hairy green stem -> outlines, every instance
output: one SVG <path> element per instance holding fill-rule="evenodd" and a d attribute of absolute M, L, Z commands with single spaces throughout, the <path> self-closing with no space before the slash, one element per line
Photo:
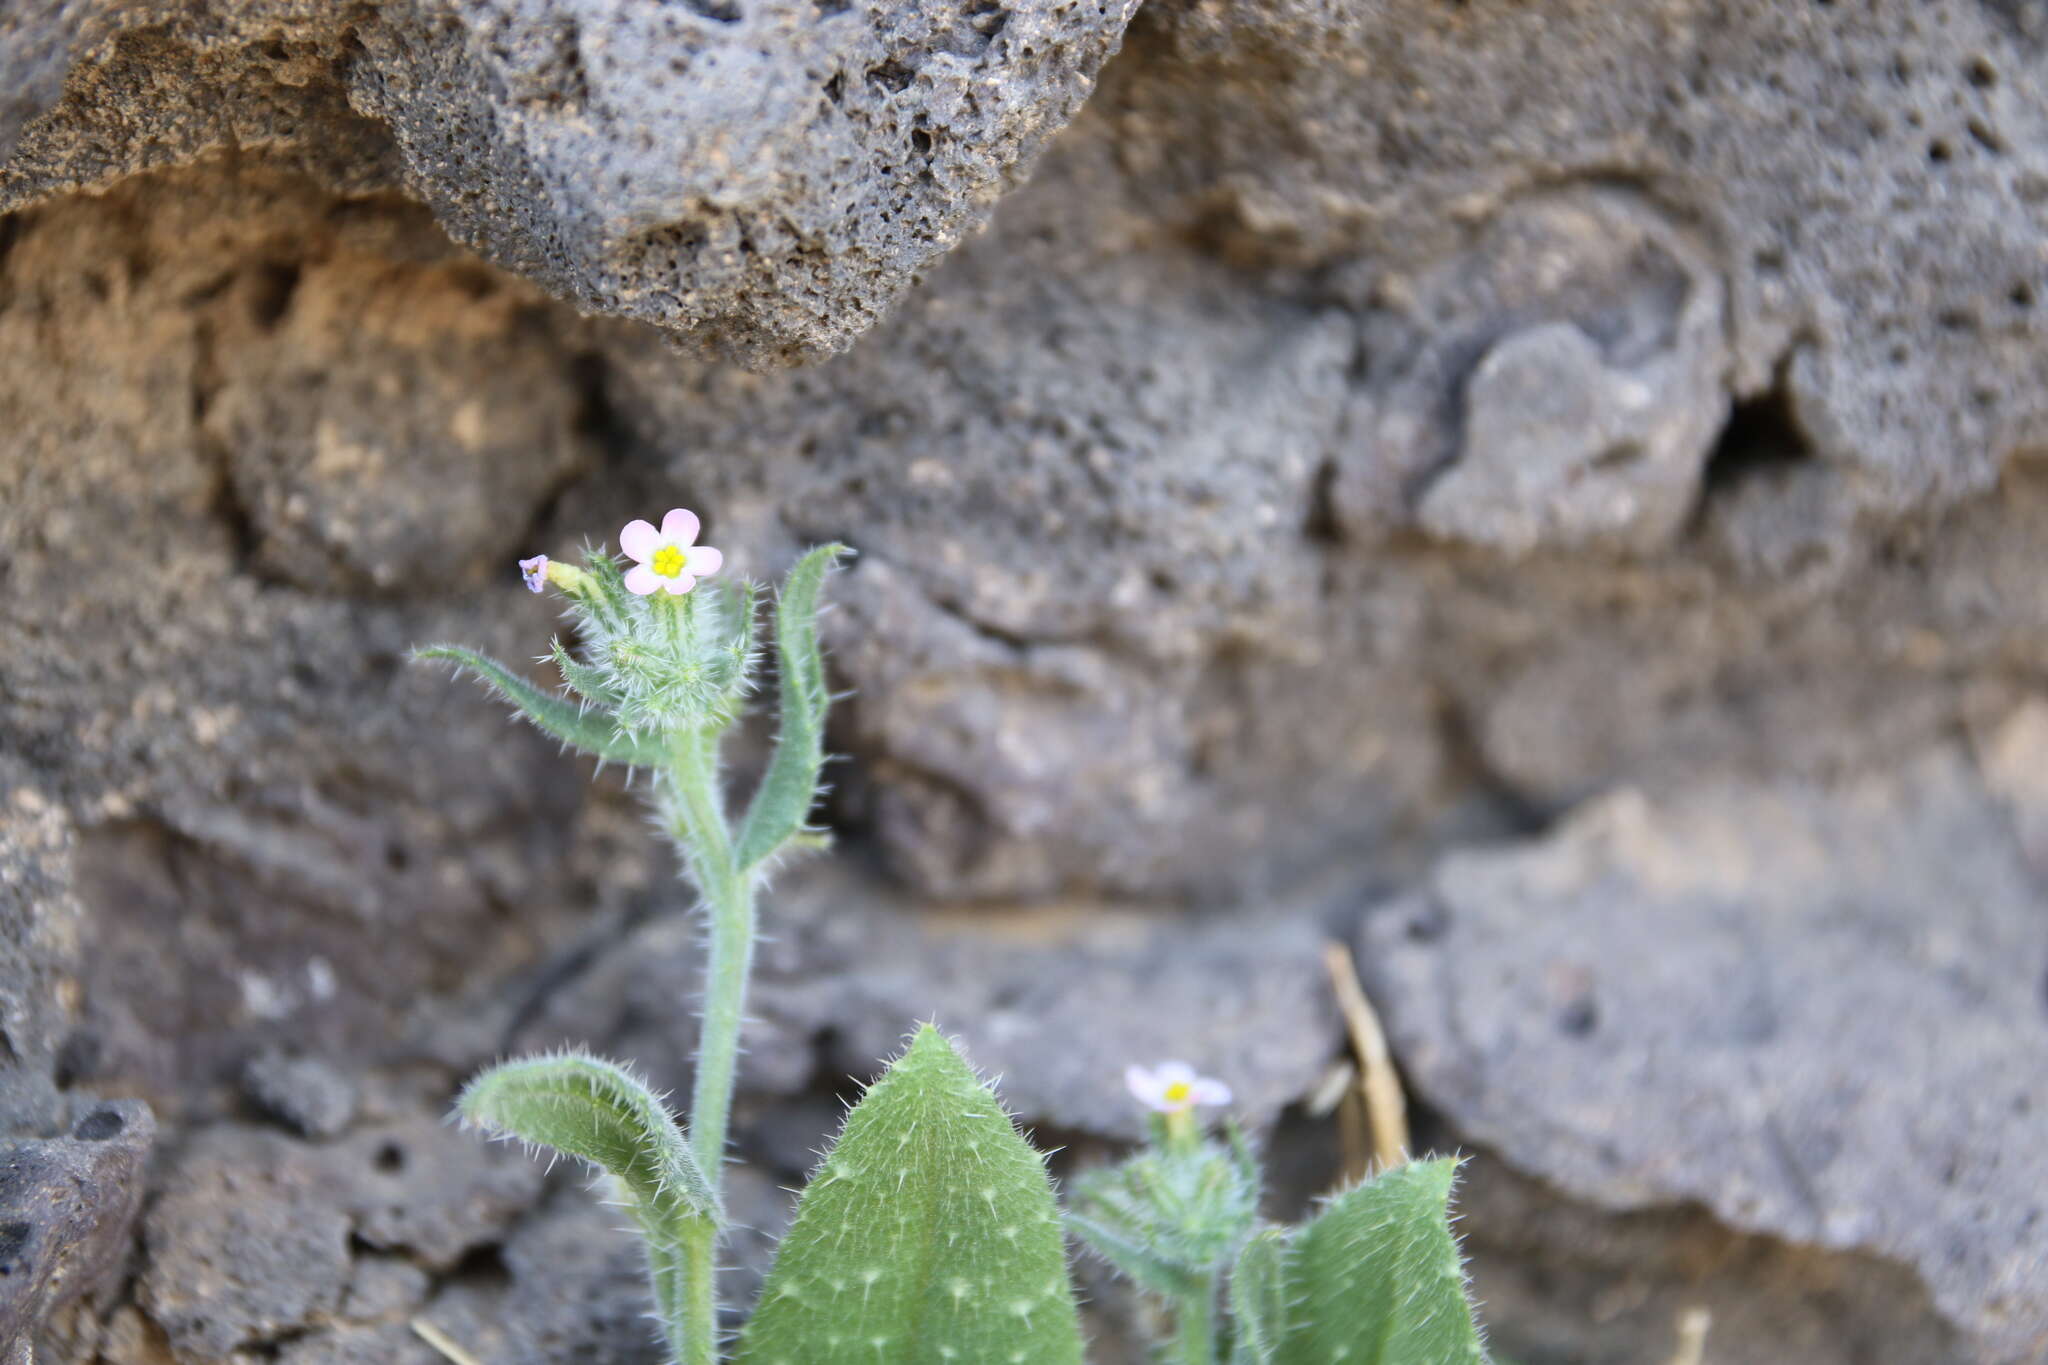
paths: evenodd
<path fill-rule="evenodd" d="M 1216 1365 L 1217 1332 L 1215 1277 L 1211 1274 L 1200 1277 L 1199 1286 L 1178 1295 L 1175 1304 L 1175 1358 L 1179 1365 Z"/>
<path fill-rule="evenodd" d="M 754 878 L 736 867 L 726 816 L 718 793 L 718 732 L 708 728 L 679 740 L 667 775 L 672 814 L 705 905 L 708 924 L 704 1003 L 689 1125 L 692 1148 L 715 1196 L 720 1193 L 741 1029 L 755 941 Z M 683 1312 L 685 1365 L 716 1361 L 715 1229 L 707 1225 L 688 1232 L 687 1300 Z"/>
<path fill-rule="evenodd" d="M 663 1236 L 650 1229 L 646 1238 L 651 1281 L 659 1315 L 672 1352 L 679 1365 L 715 1365 L 715 1321 L 708 1330 L 700 1330 L 696 1317 L 696 1281 L 689 1243 L 692 1233 L 677 1234 L 677 1229 L 663 1229 Z M 699 1220 L 707 1236 L 714 1235 L 709 1220 Z"/>
<path fill-rule="evenodd" d="M 671 1343 L 679 1365 L 715 1365 L 720 1358 L 716 1292 L 715 1288 L 717 1227 L 708 1220 L 699 1220 L 684 1230 L 681 1244 L 674 1254 L 679 1261 L 675 1271 L 681 1278 L 681 1302 L 673 1311 L 664 1305 L 670 1327 Z M 680 1340 L 676 1339 L 677 1323 L 680 1327 Z"/>

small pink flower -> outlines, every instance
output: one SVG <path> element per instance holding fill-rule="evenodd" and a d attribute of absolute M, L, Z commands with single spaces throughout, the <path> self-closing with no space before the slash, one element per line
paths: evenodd
<path fill-rule="evenodd" d="M 547 556 L 542 555 L 520 560 L 518 564 L 522 578 L 526 585 L 534 594 L 542 593 L 548 574 L 549 560 Z"/>
<path fill-rule="evenodd" d="M 620 548 L 636 563 L 625 575 L 624 584 L 631 593 L 644 596 L 662 590 L 677 596 L 691 592 L 700 576 L 712 574 L 722 566 L 722 553 L 713 547 L 693 545 L 700 528 L 699 518 L 688 510 L 677 508 L 667 512 L 659 529 L 643 519 L 630 522 L 620 533 Z"/>
<path fill-rule="evenodd" d="M 1227 1085 L 1219 1079 L 1200 1076 L 1191 1065 L 1178 1061 L 1166 1061 L 1153 1068 L 1131 1065 L 1125 1072 L 1126 1084 L 1132 1095 L 1148 1108 L 1164 1114 L 1184 1113 L 1198 1106 L 1211 1107 L 1229 1104 L 1233 1095 Z"/>

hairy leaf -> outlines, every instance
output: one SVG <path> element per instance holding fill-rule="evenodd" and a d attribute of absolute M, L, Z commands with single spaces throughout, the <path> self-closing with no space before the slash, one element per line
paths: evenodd
<path fill-rule="evenodd" d="M 571 1053 L 527 1058 L 495 1065 L 472 1080 L 458 1099 L 458 1112 L 465 1121 L 494 1133 L 546 1146 L 600 1168 L 615 1177 L 641 1208 L 658 1215 L 663 1222 L 686 1218 L 715 1218 L 715 1199 L 682 1131 L 657 1097 L 640 1081 L 613 1063 Z"/>
<path fill-rule="evenodd" d="M 551 640 L 550 653 L 558 671 L 574 693 L 588 702 L 614 712 L 623 701 L 606 674 L 601 670 L 578 660 L 569 652 L 560 639 Z"/>
<path fill-rule="evenodd" d="M 599 758 L 635 766 L 648 766 L 660 761 L 661 755 L 653 745 L 619 730 L 611 717 L 549 694 L 491 658 L 466 648 L 443 645 L 416 649 L 411 657 L 416 660 L 446 660 L 468 671 L 503 698 L 536 727 L 567 744 Z"/>
<path fill-rule="evenodd" d="M 693 1288 L 708 1281 L 712 1271 L 709 1253 L 721 1218 L 716 1195 L 695 1158 L 687 1138 L 659 1098 L 630 1073 L 611 1063 L 580 1054 L 531 1057 L 497 1065 L 472 1080 L 458 1100 L 458 1114 L 471 1125 L 567 1154 L 608 1172 L 639 1226 L 647 1258 L 650 1283 L 671 1351 L 679 1358 L 694 1358 L 685 1334 Z"/>
<path fill-rule="evenodd" d="M 753 869 L 802 832 L 816 795 L 823 754 L 825 720 L 830 701 L 816 627 L 819 594 L 826 574 L 847 551 L 837 544 L 811 550 L 791 569 L 780 592 L 777 607 L 776 642 L 780 697 L 780 729 L 773 756 L 747 811 L 737 840 L 736 859 L 741 870 Z"/>
<path fill-rule="evenodd" d="M 1289 1291 L 1286 1276 L 1287 1229 L 1265 1228 L 1247 1241 L 1240 1252 L 1229 1283 L 1229 1302 L 1235 1336 L 1231 1365 L 1273 1365 L 1287 1333 L 1290 1316 Z"/>
<path fill-rule="evenodd" d="M 1066 1215 L 1067 1225 L 1077 1238 L 1139 1287 L 1169 1299 L 1196 1291 L 1199 1285 L 1199 1273 L 1162 1255 L 1127 1228 L 1071 1210 Z"/>
<path fill-rule="evenodd" d="M 996 1098 L 938 1032 L 927 1026 L 852 1111 L 835 1146 L 808 1186 L 741 1343 L 740 1365 L 988 1365 L 1079 1365 L 1081 1341 L 1054 1198 L 1040 1159 L 1015 1130 Z"/>
<path fill-rule="evenodd" d="M 1467 1293 L 1461 1259 L 1448 1223 L 1447 1204 L 1457 1165 L 1455 1158 L 1410 1162 L 1337 1196 L 1296 1236 L 1287 1259 L 1287 1280 L 1292 1307 L 1288 1332 L 1275 1359 L 1279 1365 L 1452 1365 L 1486 1359 Z"/>

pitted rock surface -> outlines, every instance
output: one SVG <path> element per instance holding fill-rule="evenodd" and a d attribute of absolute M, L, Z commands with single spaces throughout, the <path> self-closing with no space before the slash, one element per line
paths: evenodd
<path fill-rule="evenodd" d="M 2021 1365 L 2048 1350 L 2047 1158 L 2034 1140 L 2048 1083 L 2041 988 L 2048 943 L 2040 882 L 1973 764 L 1949 748 L 1891 777 L 1863 779 L 1826 793 L 1761 786 L 1703 789 L 1660 804 L 1626 792 L 1599 799 L 1536 845 L 1448 858 L 1420 895 L 1369 920 L 1363 946 L 1397 1047 L 1420 1094 L 1463 1134 L 1581 1199 L 1621 1210 L 1697 1202 L 1730 1226 L 1798 1243 L 1870 1254 L 1910 1265 L 1965 1334 L 1975 1359 Z"/>
<path fill-rule="evenodd" d="M 1231 1085 L 1244 1122 L 1261 1130 L 1323 1077 L 1335 1028 L 1333 1006 L 1301 983 L 1319 980 L 1323 934 L 1316 914 L 1304 908 L 1254 924 L 1218 914 L 1198 923 L 1117 907 L 1068 906 L 996 919 L 977 914 L 905 915 L 872 885 L 820 865 L 788 879 L 770 911 L 746 1032 L 741 1084 L 753 1094 L 800 1100 L 822 1075 L 869 1079 L 879 1060 L 899 1054 L 906 1035 L 905 1001 L 950 1036 L 978 1068 L 1003 1078 L 1003 1102 L 1025 1123 L 1137 1141 L 1144 1133 L 1144 1116 L 1124 1087 L 1127 1060 L 1190 1056 Z M 658 1092 L 688 1094 L 697 1000 L 687 987 L 698 952 L 693 925 L 672 917 L 651 922 L 555 991 L 514 1037 L 518 1052 L 564 1047 L 595 1048 L 635 1057 Z M 1138 991 L 1150 1002 L 1143 1015 L 1122 1020 L 1116 1001 Z M 806 1140 L 821 1141 L 832 1129 L 823 1122 Z"/>
<path fill-rule="evenodd" d="M 1625 873 L 1673 929 L 1614 933 L 1667 991 L 1597 1003 L 1588 1036 L 1527 1038 L 1538 1061 L 1609 1045 L 1599 1012 L 1628 1010 L 1711 1083 L 1683 1091 L 1731 1140 L 1709 1151 L 1581 1073 L 1548 1092 L 1461 1090 L 1438 1048 L 1462 940 L 1404 965 L 1402 1064 L 1442 1094 L 1451 1135 L 1489 1139 L 1472 1185 L 1504 1354 L 1581 1360 L 1667 1357 L 1669 1309 L 1708 1299 L 1728 1349 L 1912 1365 L 2025 1349 L 2044 1300 L 2015 1253 L 2013 1174 L 1940 1117 L 1908 1116 L 1946 1160 L 1900 1160 L 1900 1075 L 1852 1076 L 1839 1114 L 1813 1114 L 1800 1077 L 1849 1075 L 1840 1055 L 1740 1034 L 1663 951 L 1720 945 L 1707 894 L 1726 851 L 1776 848 L 1802 830 L 1852 831 L 1876 850 L 1765 864 L 1732 917 L 1812 968 L 1796 1006 L 1815 1029 L 1923 981 L 1959 876 L 1996 937 L 2037 917 L 2048 839 L 2040 660 L 2048 655 L 2043 209 L 2048 200 L 2048 18 L 2013 0 L 1510 2 L 1093 0 L 259 3 L 28 2 L 0 13 L 0 1113 L 46 1137 L 87 1093 L 148 1098 L 168 1136 L 128 1303 L 74 1305 L 44 1324 L 42 1359 L 127 1365 L 216 1357 L 424 1360 L 407 1317 L 423 1313 L 486 1360 L 652 1360 L 630 1248 L 574 1186 L 469 1181 L 467 1138 L 396 1178 L 364 1135 L 438 1123 L 460 1078 L 512 1045 L 576 1037 L 678 1079 L 697 958 L 671 863 L 624 794 L 404 653 L 443 638 L 530 660 L 555 624 L 510 569 L 678 503 L 697 507 L 733 570 L 765 578 L 827 536 L 862 551 L 833 585 L 834 824 L 847 864 L 781 882 L 740 1126 L 764 1180 L 794 1181 L 844 1089 L 934 1011 L 1078 1159 L 1131 1120 L 1114 1086 L 1128 1049 L 1211 1053 L 1314 1183 L 1329 1132 L 1292 1106 L 1336 1049 L 1313 932 L 1403 889 L 1461 887 L 1492 933 L 1475 962 L 1541 961 L 1605 902 L 1515 881 L 1546 859 Z M 1893 1012 L 1966 1073 L 2039 1025 L 2039 1003 L 2005 978 L 1968 1000 L 1945 977 Z M 1665 837 L 1655 875 L 1552 821 L 1613 790 L 1637 791 Z M 1782 1168 L 1758 1159 L 1739 1098 L 1768 1083 L 1798 1127 Z M 276 1284 L 222 1280 L 205 1238 L 275 1247 Z M 1561 1139 L 1588 1095 L 1612 1150 Z M 1965 735 L 1977 776 L 1915 766 Z"/>
<path fill-rule="evenodd" d="M 90 1104 L 68 1131 L 56 1137 L 0 1140 L 0 1351 L 11 1365 L 30 1361 L 28 1349 L 45 1318 L 80 1298 L 112 1295 L 127 1260 L 132 1226 L 143 1201 L 145 1173 L 155 1135 L 155 1122 L 147 1107 L 132 1100 Z"/>
<path fill-rule="evenodd" d="M 969 0 L 937 6 L 900 0 L 706 0 L 650 7 L 599 0 L 499 0 L 473 5 L 421 0 L 344 9 L 283 3 L 176 6 L 110 3 L 23 11 L 0 23 L 0 77 L 13 94 L 0 113 L 0 209 L 229 149 L 281 149 L 339 186 L 401 185 L 433 207 L 453 237 L 589 309 L 655 323 L 709 351 L 758 362 L 811 358 L 845 348 L 934 260 L 978 224 L 1087 96 L 1098 67 L 1115 50 L 1135 0 Z M 58 99 L 57 73 L 84 49 Z"/>

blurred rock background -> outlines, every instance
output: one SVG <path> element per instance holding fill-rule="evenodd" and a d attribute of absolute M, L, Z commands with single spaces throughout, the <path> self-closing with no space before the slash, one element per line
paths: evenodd
<path fill-rule="evenodd" d="M 511 567 L 674 504 L 698 507 L 733 568 L 763 578 L 828 536 L 861 551 L 833 588 L 839 854 L 778 883 L 743 1089 L 740 1262 L 756 1266 L 838 1104 L 915 1019 L 934 1014 L 1071 1163 L 1133 1135 L 1121 1064 L 1181 1054 L 1230 1080 L 1269 1135 L 1281 1212 L 1335 1177 L 1334 1128 L 1303 1107 L 1342 1045 L 1319 944 L 1353 942 L 1433 1145 L 1470 1151 L 1463 1226 L 1496 1348 L 1518 1363 L 1661 1361 L 1682 1308 L 1710 1308 L 1712 1360 L 1887 1364 L 2048 1361 L 2048 10 L 2018 0 L 871 0 L 15 0 L 0 16 L 0 942 L 0 1337 L 58 1363 L 434 1362 L 416 1315 L 492 1362 L 653 1362 L 631 1243 L 578 1186 L 441 1124 L 459 1078 L 507 1050 L 571 1040 L 628 1055 L 672 1085 L 693 1029 L 690 907 L 631 798 L 404 652 L 440 638 L 530 658 L 553 623 Z M 1136 1360 L 1121 1299 L 1092 1271 L 1097 1360 Z"/>

